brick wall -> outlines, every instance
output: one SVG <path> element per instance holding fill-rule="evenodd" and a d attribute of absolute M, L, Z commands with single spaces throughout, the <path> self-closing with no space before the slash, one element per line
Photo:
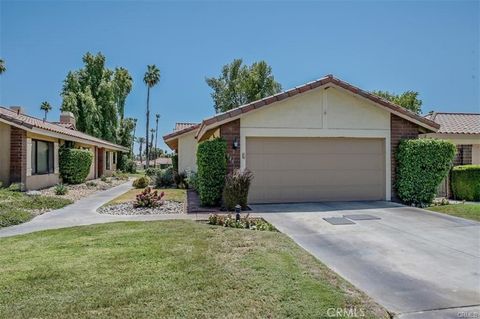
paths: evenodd
<path fill-rule="evenodd" d="M 10 183 L 26 183 L 26 164 L 27 160 L 26 143 L 26 131 L 13 126 L 11 126 L 10 147 Z"/>
<path fill-rule="evenodd" d="M 227 149 L 228 159 L 227 168 L 229 173 L 236 169 L 240 169 L 240 146 L 236 149 L 233 148 L 233 144 L 236 137 L 239 145 L 240 143 L 240 121 L 238 118 L 237 120 L 224 124 L 220 126 L 220 135 L 227 143 Z"/>
<path fill-rule="evenodd" d="M 395 157 L 396 151 L 398 147 L 400 140 L 405 139 L 413 139 L 418 138 L 419 132 L 418 125 L 408 121 L 393 114 L 391 114 L 391 179 L 392 197 L 392 201 L 399 201 L 399 200 L 396 194 L 395 184 L 396 176 L 396 167 L 397 165 Z"/>

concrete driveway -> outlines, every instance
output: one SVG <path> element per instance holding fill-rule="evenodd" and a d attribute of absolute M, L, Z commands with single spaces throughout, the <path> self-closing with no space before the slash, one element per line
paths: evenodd
<path fill-rule="evenodd" d="M 251 205 L 255 214 L 260 215 L 328 266 L 362 290 L 390 311 L 396 313 L 399 318 L 480 318 L 480 223 L 387 202 L 325 202 L 327 203 Z M 327 222 L 323 218 L 365 214 L 380 218 L 376 220 L 358 220 L 348 225 L 333 225 Z"/>

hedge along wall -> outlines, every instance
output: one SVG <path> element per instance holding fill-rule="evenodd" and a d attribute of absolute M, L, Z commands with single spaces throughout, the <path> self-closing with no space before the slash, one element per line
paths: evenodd
<path fill-rule="evenodd" d="M 451 176 L 451 186 L 454 198 L 456 199 L 472 201 L 480 201 L 480 165 L 464 165 L 460 166 L 457 166 L 452 169 Z"/>
<path fill-rule="evenodd" d="M 90 167 L 92 164 L 93 156 L 91 152 L 87 150 L 70 148 L 66 148 L 62 147 L 59 154 L 59 168 L 62 179 L 64 183 L 74 184 L 78 184 L 84 182 L 89 173 Z"/>
<path fill-rule="evenodd" d="M 204 206 L 214 206 L 219 204 L 221 199 L 227 170 L 227 146 L 226 141 L 218 137 L 217 139 L 205 141 L 199 144 L 197 150 L 197 188 L 199 195 L 201 204 Z"/>
<path fill-rule="evenodd" d="M 407 204 L 412 204 L 422 206 L 429 204 L 433 201 L 437 188 L 441 182 L 447 175 L 451 167 L 456 151 L 455 145 L 449 141 L 432 139 L 413 139 L 401 141 L 396 154 L 397 164 L 397 181 L 396 179 L 397 194 L 401 200 Z"/>

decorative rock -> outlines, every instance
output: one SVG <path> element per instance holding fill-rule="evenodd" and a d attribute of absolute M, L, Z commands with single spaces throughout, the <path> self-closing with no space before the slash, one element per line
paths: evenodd
<path fill-rule="evenodd" d="M 33 190 L 31 191 L 27 191 L 26 194 L 28 196 L 40 196 L 42 193 L 39 191 Z"/>
<path fill-rule="evenodd" d="M 133 208 L 133 202 L 127 202 L 119 204 L 109 205 L 101 207 L 96 211 L 101 214 L 120 215 L 145 215 L 168 214 L 184 214 L 184 203 L 177 202 L 173 201 L 165 201 L 163 205 L 153 208 Z"/>

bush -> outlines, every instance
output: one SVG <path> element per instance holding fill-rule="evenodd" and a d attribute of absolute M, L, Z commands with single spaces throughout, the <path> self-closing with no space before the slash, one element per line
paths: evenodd
<path fill-rule="evenodd" d="M 159 195 L 157 190 L 153 191 L 150 187 L 146 187 L 140 194 L 136 195 L 136 199 L 134 203 L 134 207 L 137 208 L 143 207 L 148 208 L 154 208 L 163 205 L 163 202 L 164 192 L 161 192 Z"/>
<path fill-rule="evenodd" d="M 8 188 L 9 191 L 19 192 L 23 190 L 24 189 L 24 185 L 21 183 L 12 183 Z"/>
<path fill-rule="evenodd" d="M 223 139 L 217 138 L 217 139 L 205 141 L 198 145 L 197 153 L 198 179 L 197 184 L 201 205 L 206 206 L 213 206 L 218 205 L 221 199 L 224 185 L 227 168 L 227 144 Z"/>
<path fill-rule="evenodd" d="M 197 173 L 195 172 L 189 172 L 188 174 L 187 172 L 186 184 L 187 182 L 187 187 L 189 187 L 195 190 L 197 190 L 197 181 L 198 181 L 197 177 Z"/>
<path fill-rule="evenodd" d="M 135 162 L 131 159 L 127 159 L 124 165 L 123 172 L 128 173 L 135 174 L 136 172 L 136 166 Z"/>
<path fill-rule="evenodd" d="M 452 169 L 451 176 L 451 186 L 454 198 L 457 199 L 471 201 L 480 201 L 480 165 L 464 165 L 460 166 L 457 166 Z"/>
<path fill-rule="evenodd" d="M 150 180 L 147 176 L 143 176 L 138 178 L 133 181 L 132 186 L 136 188 L 144 188 L 148 186 L 150 182 Z"/>
<path fill-rule="evenodd" d="M 225 208 L 229 211 L 233 211 L 238 203 L 242 209 L 246 209 L 247 205 L 248 193 L 251 182 L 253 178 L 253 174 L 247 170 L 244 171 L 236 170 L 232 173 L 228 174 L 225 180 L 225 186 L 223 190 L 223 204 Z"/>
<path fill-rule="evenodd" d="M 60 183 L 60 184 L 55 185 L 54 190 L 55 194 L 58 195 L 64 195 L 68 193 L 68 189 L 67 188 L 64 184 Z"/>
<path fill-rule="evenodd" d="M 155 175 L 154 182 L 156 188 L 169 187 L 173 185 L 174 183 L 174 176 L 173 169 L 174 168 L 170 167 L 169 168 L 158 170 L 157 174 Z"/>
<path fill-rule="evenodd" d="M 88 181 L 85 183 L 87 187 L 96 187 L 98 184 L 96 182 L 92 181 Z"/>
<path fill-rule="evenodd" d="M 452 161 L 456 153 L 456 149 L 455 145 L 448 141 L 431 139 L 414 139 L 410 140 L 403 140 L 400 142 L 396 156 L 397 162 L 397 182 L 396 180 L 397 193 L 400 199 L 407 204 L 411 204 L 423 207 L 431 203 L 435 196 L 437 188 L 441 182 L 447 175 L 450 169 Z"/>
<path fill-rule="evenodd" d="M 0 228 L 9 226 L 16 225 L 23 223 L 31 219 L 33 216 L 30 212 L 23 210 L 12 210 L 10 211 L 1 212 L 0 215 Z"/>
<path fill-rule="evenodd" d="M 154 178 L 157 174 L 157 173 L 161 171 L 161 169 L 159 168 L 147 168 L 145 171 L 145 175 L 146 175 L 151 178 Z"/>
<path fill-rule="evenodd" d="M 173 154 L 172 157 L 172 163 L 173 169 L 176 173 L 177 172 L 179 171 L 178 164 L 178 154 Z"/>
<path fill-rule="evenodd" d="M 174 182 L 177 187 L 178 188 L 187 189 L 188 187 L 187 174 L 185 171 L 183 172 L 178 173 L 174 171 Z"/>
<path fill-rule="evenodd" d="M 89 173 L 92 162 L 93 156 L 91 152 L 87 150 L 79 149 L 68 148 L 62 147 L 59 154 L 59 166 L 60 172 L 63 182 L 71 184 L 79 184 L 84 182 L 87 177 Z"/>

